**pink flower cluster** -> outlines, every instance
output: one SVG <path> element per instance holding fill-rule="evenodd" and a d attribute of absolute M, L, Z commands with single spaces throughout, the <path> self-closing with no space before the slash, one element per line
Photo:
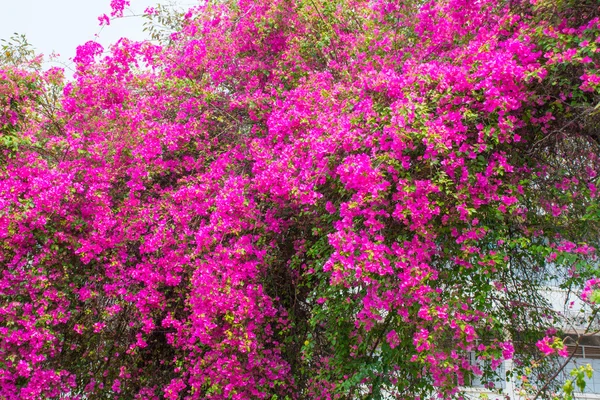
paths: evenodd
<path fill-rule="evenodd" d="M 545 355 L 557 354 L 562 357 L 568 357 L 568 351 L 566 347 L 559 338 L 546 336 L 535 344 L 541 352 Z"/>
<path fill-rule="evenodd" d="M 598 293 L 600 293 L 600 278 L 589 279 L 585 284 L 585 286 L 581 296 L 584 301 L 592 303 L 598 303 L 599 299 Z"/>

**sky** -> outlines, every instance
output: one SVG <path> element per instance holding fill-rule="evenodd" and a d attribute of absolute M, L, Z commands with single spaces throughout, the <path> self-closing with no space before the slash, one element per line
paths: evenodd
<path fill-rule="evenodd" d="M 169 2 L 154 0 L 130 0 L 131 6 L 124 12 L 124 18 L 112 20 L 110 26 L 99 27 L 98 17 L 103 14 L 111 15 L 110 0 L 0 0 L 0 39 L 9 39 L 15 32 L 25 34 L 28 40 L 35 48 L 37 52 L 48 56 L 54 52 L 59 54 L 58 60 L 65 64 L 47 63 L 46 66 L 61 66 L 67 69 L 73 68 L 72 58 L 75 54 L 76 47 L 91 40 L 95 40 L 107 48 L 109 44 L 115 43 L 120 37 L 127 37 L 134 40 L 141 40 L 147 38 L 147 33 L 142 31 L 145 19 L 140 16 L 148 6 L 154 6 L 158 1 L 164 4 Z M 69 74 L 68 70 L 64 71 Z"/>

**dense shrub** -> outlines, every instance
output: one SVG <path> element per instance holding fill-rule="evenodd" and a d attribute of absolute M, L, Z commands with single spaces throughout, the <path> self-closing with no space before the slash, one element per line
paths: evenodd
<path fill-rule="evenodd" d="M 8 399 L 75 398 L 83 399 L 378 398 L 382 391 L 400 398 L 451 397 L 476 375 L 493 384 L 498 364 L 514 356 L 517 367 L 527 368 L 542 355 L 561 351 L 561 342 L 545 332 L 563 325 L 540 291 L 550 282 L 576 290 L 598 275 L 595 248 L 598 241 L 599 55 L 599 9 L 596 1 L 390 0 L 243 0 L 211 1 L 177 17 L 150 8 L 147 18 L 172 23 L 178 32 L 160 35 L 161 43 L 120 40 L 107 54 L 94 41 L 78 47 L 74 80 L 63 80 L 60 70 L 41 71 L 39 60 L 5 59 L 0 74 L 0 296 L 0 397 Z M 585 300 L 597 301 L 596 281 L 588 282 Z M 486 362 L 483 371 L 469 361 L 472 353 Z M 112 1 L 117 17 L 127 2 Z"/>

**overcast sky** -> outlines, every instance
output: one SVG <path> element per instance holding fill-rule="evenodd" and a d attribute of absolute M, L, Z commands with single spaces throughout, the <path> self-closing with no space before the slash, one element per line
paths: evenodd
<path fill-rule="evenodd" d="M 15 32 L 25 34 L 30 42 L 38 52 L 48 56 L 53 52 L 60 54 L 60 60 L 72 66 L 69 60 L 74 57 L 76 47 L 90 40 L 98 41 L 105 47 L 123 37 L 127 37 L 134 40 L 141 40 L 147 37 L 143 29 L 144 18 L 135 15 L 142 14 L 146 7 L 153 6 L 158 2 L 167 3 L 163 0 L 131 0 L 131 5 L 124 14 L 126 18 L 111 21 L 110 26 L 100 27 L 97 17 L 103 14 L 110 15 L 110 0 L 0 0 L 0 39 L 9 39 Z"/>

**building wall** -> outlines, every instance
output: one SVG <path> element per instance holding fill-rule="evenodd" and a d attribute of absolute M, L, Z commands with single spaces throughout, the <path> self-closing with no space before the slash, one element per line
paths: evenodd
<path fill-rule="evenodd" d="M 574 396 L 575 399 L 584 400 L 600 400 L 600 358 L 592 358 L 574 357 L 564 369 L 558 379 L 565 381 L 570 378 L 569 372 L 580 366 L 591 365 L 594 371 L 592 378 L 586 380 L 586 389 L 582 392 L 577 392 Z M 469 399 L 481 399 L 483 395 L 487 395 L 489 400 L 507 400 L 507 395 L 510 400 L 522 400 L 524 398 L 518 394 L 519 390 L 512 382 L 506 382 L 501 386 L 502 390 L 502 394 L 495 394 L 485 389 L 480 381 L 474 380 L 472 387 L 464 389 Z M 511 361 L 507 361 L 501 367 L 500 373 L 503 374 L 508 369 L 512 368 Z M 592 346 L 581 346 L 583 351 Z M 600 350 L 600 348 L 594 348 L 594 350 Z"/>

